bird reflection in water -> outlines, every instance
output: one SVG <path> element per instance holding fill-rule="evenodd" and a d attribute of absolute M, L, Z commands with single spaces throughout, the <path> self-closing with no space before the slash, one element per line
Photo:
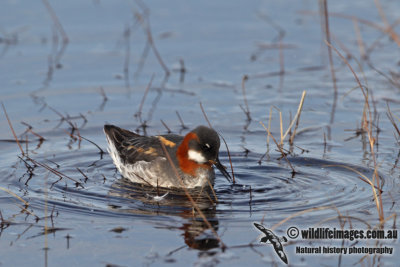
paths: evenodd
<path fill-rule="evenodd" d="M 159 188 L 133 183 L 126 178 L 122 178 L 117 180 L 112 184 L 108 194 L 109 196 L 109 205 L 110 209 L 118 210 L 118 212 L 128 213 L 137 215 L 178 216 L 186 220 L 181 226 L 176 227 L 167 225 L 166 228 L 171 229 L 178 229 L 183 231 L 182 235 L 187 246 L 191 248 L 203 251 L 218 247 L 220 242 L 214 235 L 190 201 L 183 190 L 167 188 Z M 213 193 L 209 187 L 202 187 L 204 188 L 188 190 L 190 194 L 198 207 L 205 216 L 216 233 L 218 230 L 218 221 L 216 217 L 216 200 Z"/>

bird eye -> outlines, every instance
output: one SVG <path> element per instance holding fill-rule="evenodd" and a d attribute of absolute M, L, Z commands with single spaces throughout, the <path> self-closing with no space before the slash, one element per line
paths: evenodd
<path fill-rule="evenodd" d="M 211 148 L 209 144 L 207 143 L 203 145 L 203 149 L 205 150 L 209 150 Z"/>

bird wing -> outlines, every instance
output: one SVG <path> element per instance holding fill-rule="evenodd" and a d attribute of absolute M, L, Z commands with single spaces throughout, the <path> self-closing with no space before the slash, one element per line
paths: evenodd
<path fill-rule="evenodd" d="M 276 240 L 272 241 L 271 239 L 271 242 L 273 246 L 275 251 L 282 261 L 286 263 L 287 264 L 288 264 L 288 260 L 286 255 L 280 242 L 278 241 L 280 240 L 274 241 Z"/>
<path fill-rule="evenodd" d="M 165 158 L 165 154 L 161 144 L 162 142 L 170 155 L 176 152 L 177 147 L 183 138 L 181 136 L 172 134 L 157 136 L 143 136 L 118 127 L 111 125 L 105 125 L 104 130 L 109 140 L 113 143 L 121 158 L 125 162 L 133 164 L 138 161 L 142 161 L 151 162 L 160 157 Z"/>
<path fill-rule="evenodd" d="M 266 233 L 267 229 L 262 225 L 257 223 L 254 223 L 254 226 L 261 231 L 266 234 L 267 232 Z"/>

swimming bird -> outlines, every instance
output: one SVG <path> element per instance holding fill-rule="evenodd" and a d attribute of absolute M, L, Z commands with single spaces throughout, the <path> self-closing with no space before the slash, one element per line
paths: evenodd
<path fill-rule="evenodd" d="M 220 139 L 216 131 L 205 126 L 198 126 L 184 136 L 172 134 L 153 136 L 143 136 L 121 128 L 111 125 L 105 125 L 104 130 L 108 143 L 108 151 L 115 165 L 120 173 L 131 181 L 137 183 L 146 184 L 151 186 L 184 188 L 194 188 L 214 183 L 215 175 L 212 165 L 216 166 L 229 182 L 231 177 L 219 160 Z M 166 157 L 165 150 L 169 154 L 171 161 Z"/>

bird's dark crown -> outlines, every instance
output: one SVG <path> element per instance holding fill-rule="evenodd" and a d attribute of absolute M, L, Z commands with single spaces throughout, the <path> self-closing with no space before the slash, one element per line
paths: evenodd
<path fill-rule="evenodd" d="M 217 132 L 214 130 L 205 126 L 199 126 L 190 132 L 196 134 L 197 138 L 190 140 L 189 145 L 189 150 L 194 150 L 199 152 L 208 160 L 216 160 L 220 146 L 220 140 Z"/>

